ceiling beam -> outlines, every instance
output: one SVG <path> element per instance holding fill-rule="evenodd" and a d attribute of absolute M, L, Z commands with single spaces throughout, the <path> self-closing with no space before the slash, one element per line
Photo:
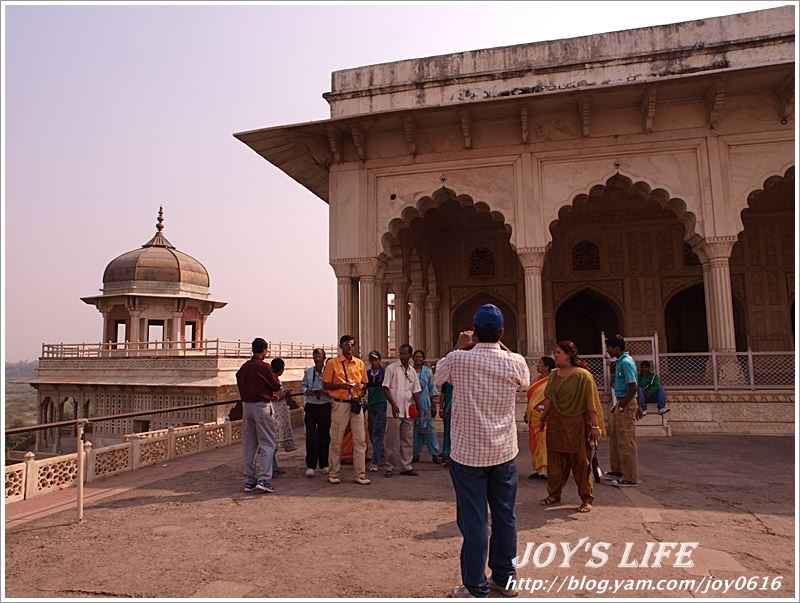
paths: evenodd
<path fill-rule="evenodd" d="M 725 97 L 726 87 L 725 81 L 721 79 L 713 82 L 706 94 L 705 100 L 706 104 L 708 125 L 709 129 L 716 129 L 720 118 Z"/>
<path fill-rule="evenodd" d="M 645 133 L 650 133 L 653 129 L 654 120 L 656 112 L 656 107 L 657 91 L 655 87 L 649 87 L 644 90 L 641 102 L 641 109 L 643 124 L 643 129 Z"/>
<path fill-rule="evenodd" d="M 416 122 L 412 114 L 409 113 L 404 116 L 403 123 L 405 138 L 408 151 L 412 156 L 416 156 L 417 151 L 416 136 L 417 129 L 416 128 Z"/>
<path fill-rule="evenodd" d="M 591 117 L 592 101 L 590 96 L 583 96 L 579 98 L 578 105 L 578 112 L 581 129 L 581 135 L 584 137 L 590 137 L 590 131 Z"/>
<path fill-rule="evenodd" d="M 458 112 L 460 120 L 462 134 L 464 141 L 464 149 L 472 149 L 472 117 L 470 111 L 467 109 L 463 109 Z"/>

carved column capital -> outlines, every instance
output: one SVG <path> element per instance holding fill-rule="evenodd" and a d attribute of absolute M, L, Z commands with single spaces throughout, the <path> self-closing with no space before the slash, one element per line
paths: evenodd
<path fill-rule="evenodd" d="M 546 251 L 546 247 L 530 247 L 526 248 L 521 248 L 516 251 L 523 269 L 527 271 L 531 269 L 536 269 L 541 270 L 545 261 Z"/>
<path fill-rule="evenodd" d="M 733 247 L 738 240 L 738 236 L 719 236 L 717 237 L 707 237 L 691 243 L 692 251 L 696 254 L 703 264 L 716 260 L 729 260 Z"/>

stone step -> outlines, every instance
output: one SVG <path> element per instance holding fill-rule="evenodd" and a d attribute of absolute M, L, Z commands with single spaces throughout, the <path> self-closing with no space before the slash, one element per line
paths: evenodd
<path fill-rule="evenodd" d="M 655 407 L 648 409 L 648 414 L 636 422 L 636 433 L 637 437 L 648 437 L 652 436 L 663 437 L 671 437 L 671 430 L 668 423 L 668 418 L 670 413 L 663 415 L 659 415 Z"/>

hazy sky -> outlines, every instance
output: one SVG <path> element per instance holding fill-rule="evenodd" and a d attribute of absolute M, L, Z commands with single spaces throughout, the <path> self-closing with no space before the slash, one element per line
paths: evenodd
<path fill-rule="evenodd" d="M 331 71 L 382 62 L 669 23 L 781 6 L 789 2 L 725 2 L 533 3 L 504 4 L 243 6 L 45 6 L 4 4 L 3 296 L 5 360 L 38 358 L 42 342 L 96 342 L 101 338 L 101 313 L 78 298 L 98 293 L 106 264 L 119 254 L 139 247 L 152 236 L 159 204 L 165 207 L 166 235 L 177 248 L 199 259 L 210 272 L 212 297 L 230 302 L 209 317 L 208 338 L 332 343 L 336 338 L 336 281 L 328 260 L 328 205 L 233 138 L 233 132 L 327 118 L 330 110 L 321 95 L 330 89 Z"/>

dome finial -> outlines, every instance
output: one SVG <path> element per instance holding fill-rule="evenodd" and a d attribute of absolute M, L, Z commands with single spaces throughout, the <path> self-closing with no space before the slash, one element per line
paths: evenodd
<path fill-rule="evenodd" d="M 156 227 L 157 231 L 153 237 L 141 247 L 165 247 L 174 249 L 174 247 L 166 238 L 162 232 L 164 229 L 163 204 L 159 208 L 159 209 Z"/>

